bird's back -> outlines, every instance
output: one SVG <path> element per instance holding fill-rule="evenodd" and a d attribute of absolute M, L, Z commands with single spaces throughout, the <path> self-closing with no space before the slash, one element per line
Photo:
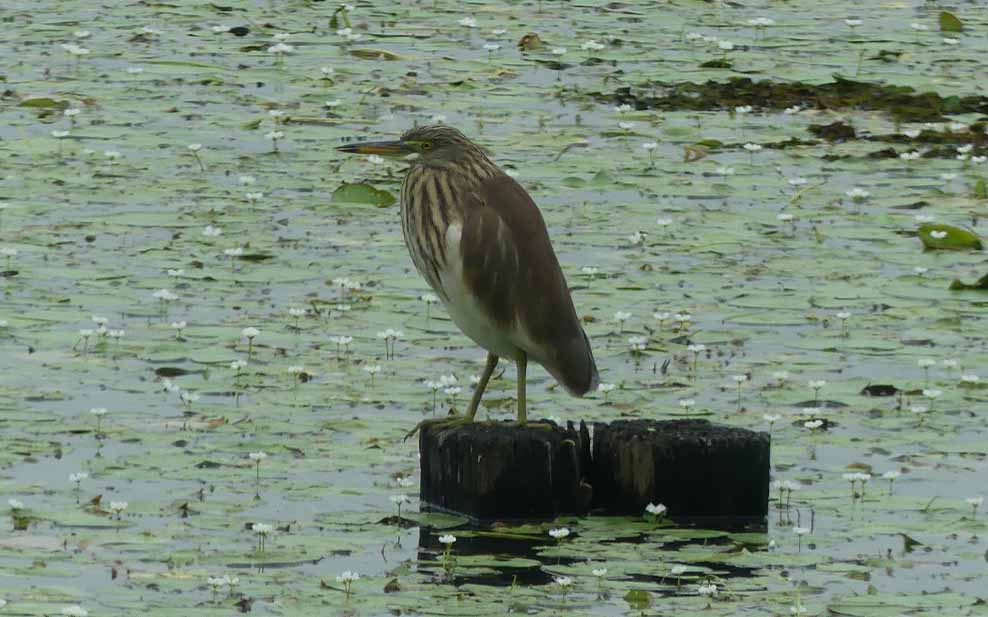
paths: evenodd
<path fill-rule="evenodd" d="M 597 387 L 598 374 L 591 348 L 576 312 L 568 287 L 554 251 L 541 213 L 528 194 L 515 180 L 502 172 L 479 183 L 465 208 L 461 239 L 464 281 L 494 321 L 511 332 L 513 342 L 532 359 L 540 363 L 572 394 L 582 395 Z"/>

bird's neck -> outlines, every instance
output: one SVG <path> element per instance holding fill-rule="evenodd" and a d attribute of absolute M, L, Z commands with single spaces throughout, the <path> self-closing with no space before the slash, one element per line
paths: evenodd
<path fill-rule="evenodd" d="M 465 188 L 474 186 L 489 178 L 503 173 L 494 162 L 481 153 L 475 155 L 451 158 L 419 159 L 413 162 L 408 173 L 423 172 L 441 172 L 449 178 L 455 178 L 457 184 Z"/>

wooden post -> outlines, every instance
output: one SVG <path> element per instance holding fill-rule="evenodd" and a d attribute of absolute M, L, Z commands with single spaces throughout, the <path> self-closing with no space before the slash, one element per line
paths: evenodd
<path fill-rule="evenodd" d="M 419 434 L 421 475 L 420 494 L 423 509 L 451 510 L 479 520 L 552 518 L 564 514 L 583 514 L 591 508 L 603 514 L 643 515 L 649 503 L 664 504 L 673 517 L 765 517 L 768 511 L 770 435 L 716 424 L 701 419 L 667 420 L 619 420 L 610 424 L 594 423 L 593 442 L 584 423 L 577 429 L 570 423 L 564 428 L 543 420 L 541 426 L 520 427 L 510 422 L 477 422 L 442 428 L 424 425 Z"/>
<path fill-rule="evenodd" d="M 420 496 L 424 509 L 435 508 L 459 512 L 480 520 L 523 518 L 553 518 L 561 514 L 586 512 L 593 492 L 583 479 L 588 474 L 589 452 L 589 433 L 583 424 L 578 432 L 570 423 L 566 429 L 550 423 L 551 428 L 527 426 L 523 427 L 504 422 L 474 422 L 443 429 L 423 425 L 419 439 L 421 475 Z"/>
<path fill-rule="evenodd" d="M 770 437 L 767 433 L 713 424 L 703 419 L 663 420 L 619 420 L 610 424 L 594 423 L 592 483 L 594 490 L 594 506 L 616 514 L 643 514 L 648 503 L 665 504 L 670 516 L 701 517 L 708 516 L 765 517 L 768 509 L 770 461 Z"/>

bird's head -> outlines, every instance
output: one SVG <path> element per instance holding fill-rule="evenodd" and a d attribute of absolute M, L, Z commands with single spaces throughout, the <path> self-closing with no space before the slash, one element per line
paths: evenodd
<path fill-rule="evenodd" d="M 406 131 L 399 140 L 355 143 L 337 147 L 336 150 L 347 153 L 370 154 L 393 157 L 404 157 L 415 153 L 423 163 L 438 163 L 455 160 L 480 150 L 458 130 L 450 126 L 438 124 L 418 127 Z"/>

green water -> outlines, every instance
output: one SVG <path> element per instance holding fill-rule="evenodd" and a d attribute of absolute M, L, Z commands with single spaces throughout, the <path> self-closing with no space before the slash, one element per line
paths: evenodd
<path fill-rule="evenodd" d="M 983 233 L 986 140 L 977 110 L 903 124 L 888 109 L 848 109 L 840 99 L 790 114 L 765 99 L 743 114 L 707 100 L 695 110 L 646 108 L 679 84 L 746 78 L 821 86 L 841 77 L 952 97 L 981 95 L 988 19 L 972 5 L 953 7 L 965 31 L 942 34 L 933 3 L 765 2 L 723 5 L 687 2 L 539 3 L 361 2 L 331 25 L 336 5 L 327 2 L 171 3 L 7 2 L 0 56 L 0 247 L 17 251 L 0 257 L 0 511 L 0 614 L 51 615 L 78 604 L 94 615 L 324 614 L 620 614 L 789 615 L 794 605 L 810 615 L 984 615 L 986 512 L 965 502 L 985 494 L 986 390 L 963 375 L 987 377 L 984 291 L 949 292 L 951 280 L 975 281 L 987 272 L 980 251 L 922 251 L 916 215 Z M 390 138 L 439 115 L 482 145 L 528 189 L 542 210 L 610 393 L 569 399 L 540 368 L 529 369 L 529 415 L 567 420 L 699 415 L 740 427 L 773 431 L 772 480 L 797 482 L 788 507 L 773 507 L 765 533 L 661 527 L 643 519 L 588 517 L 489 531 L 470 529 L 461 518 L 418 513 L 416 446 L 401 437 L 434 408 L 429 381 L 455 374 L 460 393 L 436 395 L 439 408 L 464 407 L 485 354 L 457 331 L 440 306 L 429 307 L 401 240 L 397 208 L 333 200 L 336 188 L 359 181 L 397 195 L 403 164 L 342 157 L 331 149 L 349 138 Z M 513 415 L 514 370 L 494 379 L 485 400 L 494 419 Z M 856 136 L 837 144 L 819 139 L 808 128 L 839 121 L 852 125 Z M 867 384 L 893 384 L 904 394 L 884 399 L 861 395 Z M 611 100 L 625 86 L 644 108 L 618 111 Z M 521 54 L 515 43 L 532 30 L 545 47 Z M 401 330 L 393 360 L 378 333 Z M 346 570 L 360 573 L 348 597 L 336 578 Z M 688 330 L 653 313 L 691 314 Z M 436 538 L 445 532 L 458 536 L 448 559 Z M 863 494 L 842 477 L 870 472 Z M 410 495 L 397 527 L 392 495 Z M 631 336 L 647 336 L 647 351 L 631 354 Z M 559 542 L 546 532 L 564 524 L 575 533 Z M 93 314 L 123 336 L 100 336 Z M 272 524 L 263 550 L 253 524 Z M 208 583 L 224 575 L 239 577 L 235 588 Z M 712 600 L 697 595 L 707 582 L 718 586 Z M 732 42 L 729 51 L 689 33 Z M 153 294 L 163 288 L 178 297 L 165 303 Z M 292 50 L 274 54 L 277 33 Z M 826 430 L 804 427 L 812 419 L 827 419 Z M 107 408 L 99 428 L 90 408 Z M 117 519 L 110 502 L 128 502 Z M 248 453 L 266 452 L 258 468 Z M 961 161 L 955 147 L 974 146 Z"/>

